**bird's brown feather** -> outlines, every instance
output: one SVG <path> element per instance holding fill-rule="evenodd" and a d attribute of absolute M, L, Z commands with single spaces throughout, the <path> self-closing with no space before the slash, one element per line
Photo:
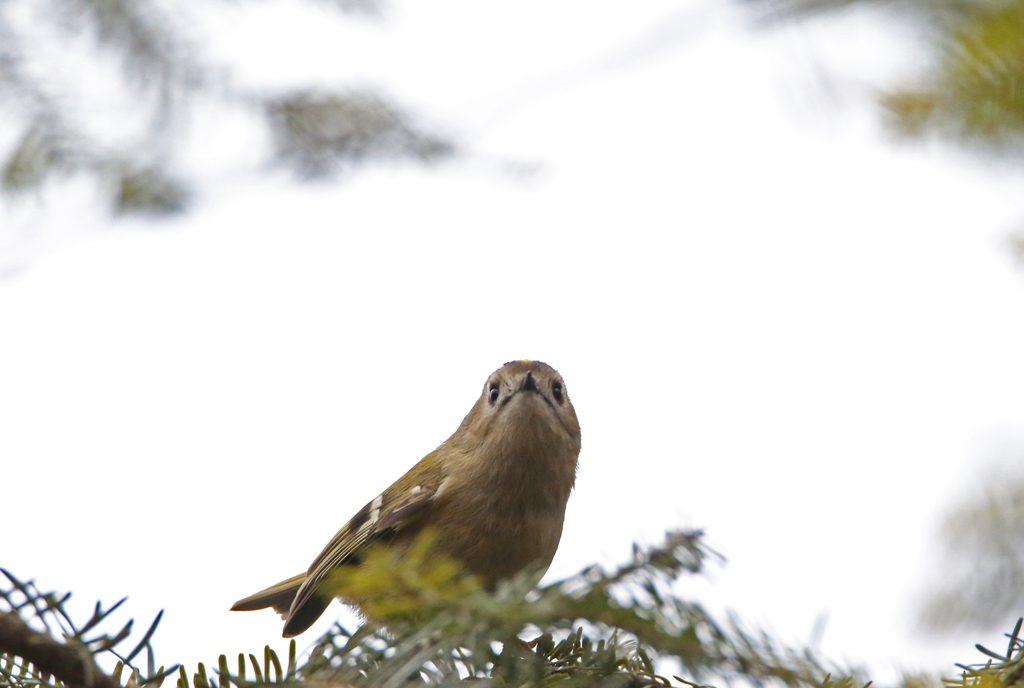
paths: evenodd
<path fill-rule="evenodd" d="M 322 594 L 321 589 L 331 572 L 338 567 L 357 561 L 360 553 L 370 544 L 380 539 L 398 537 L 410 537 L 418 531 L 417 524 L 430 508 L 443 480 L 443 471 L 416 471 L 425 463 L 437 462 L 439 458 L 436 451 L 423 458 L 419 464 L 361 509 L 340 529 L 310 566 L 288 609 L 283 636 L 291 637 L 302 633 L 318 618 L 333 596 Z"/>

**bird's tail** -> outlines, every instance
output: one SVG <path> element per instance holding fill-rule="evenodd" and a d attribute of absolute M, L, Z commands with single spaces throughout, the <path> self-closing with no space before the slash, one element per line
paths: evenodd
<path fill-rule="evenodd" d="M 305 572 L 287 579 L 235 602 L 231 609 L 233 611 L 250 611 L 268 608 L 272 608 L 283 617 L 287 617 L 292 602 L 296 594 L 306 577 Z"/>

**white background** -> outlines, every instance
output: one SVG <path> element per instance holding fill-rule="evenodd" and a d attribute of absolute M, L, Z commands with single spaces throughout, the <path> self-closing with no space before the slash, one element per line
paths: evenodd
<path fill-rule="evenodd" d="M 378 165 L 334 182 L 296 186 L 285 174 L 249 165 L 266 158 L 267 145 L 256 126 L 206 104 L 206 126 L 190 128 L 182 162 L 204 182 L 193 210 L 173 220 L 111 220 L 84 185 L 67 184 L 56 199 L 2 204 L 5 279 L 0 282 L 0 454 L 4 485 L 0 564 L 46 588 L 72 589 L 82 604 L 125 596 L 140 623 L 167 609 L 155 644 L 164 662 L 211 660 L 218 654 L 282 646 L 276 614 L 228 614 L 233 600 L 303 569 L 348 516 L 454 430 L 492 369 L 513 358 L 543 359 L 562 371 L 584 428 L 581 469 L 552 576 L 627 558 L 632 541 L 655 542 L 668 527 L 699 526 L 729 561 L 698 594 L 793 643 L 809 642 L 817 618 L 828 618 L 820 647 L 830 657 L 868 663 L 881 679 L 901 668 L 951 672 L 953 661 L 974 661 L 973 641 L 996 643 L 996 634 L 935 640 L 914 627 L 914 610 L 928 582 L 942 577 L 933 554 L 943 509 L 970 492 L 990 460 L 1012 455 L 1024 432 L 1024 283 L 1003 241 L 1020 216 L 1019 175 L 934 145 L 899 144 L 883 134 L 871 89 L 906 71 L 919 54 L 884 18 L 859 16 L 762 32 L 722 3 L 449 2 L 393 4 L 381 23 L 285 3 L 223 4 L 194 19 L 214 59 L 233 64 L 239 83 L 257 86 L 379 84 L 460 142 L 466 154 L 440 166 Z M 300 644 L 343 613 L 336 605 Z"/>

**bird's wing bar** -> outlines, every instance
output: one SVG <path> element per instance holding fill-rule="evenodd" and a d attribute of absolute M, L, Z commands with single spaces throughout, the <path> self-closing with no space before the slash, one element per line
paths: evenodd
<path fill-rule="evenodd" d="M 308 569 L 305 580 L 295 596 L 288 614 L 289 621 L 316 595 L 318 590 L 333 569 L 344 564 L 355 556 L 371 542 L 386 535 L 399 532 L 413 525 L 425 513 L 439 491 L 440 481 L 428 481 L 435 484 L 416 484 L 409 473 L 358 511 L 335 535 Z M 433 457 L 429 454 L 425 461 Z"/>

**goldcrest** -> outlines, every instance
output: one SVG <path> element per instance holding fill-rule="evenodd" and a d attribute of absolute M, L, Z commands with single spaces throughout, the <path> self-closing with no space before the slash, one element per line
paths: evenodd
<path fill-rule="evenodd" d="M 330 604 L 331 596 L 323 592 L 324 583 L 336 567 L 359 566 L 362 551 L 375 542 L 404 551 L 424 528 L 434 531 L 433 545 L 440 553 L 465 565 L 467 571 L 479 577 L 488 588 L 527 568 L 543 573 L 550 564 L 560 540 L 567 501 L 575 481 L 581 438 L 579 423 L 562 377 L 549 365 L 536 361 L 513 361 L 490 374 L 480 396 L 454 434 L 359 511 L 338 531 L 306 571 L 236 602 L 231 610 L 246 611 L 272 607 L 285 618 L 283 635 L 290 638 L 308 629 Z"/>

